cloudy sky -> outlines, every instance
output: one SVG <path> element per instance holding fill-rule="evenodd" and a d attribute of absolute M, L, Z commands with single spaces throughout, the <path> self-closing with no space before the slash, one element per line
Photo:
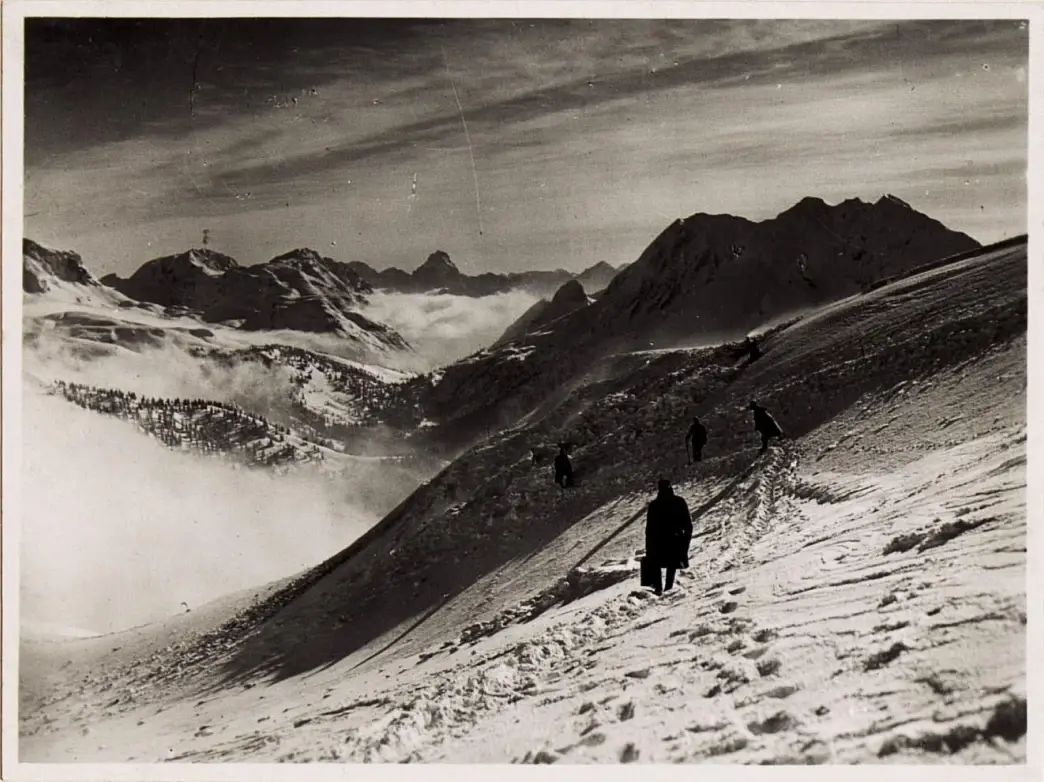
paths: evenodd
<path fill-rule="evenodd" d="M 79 251 L 95 273 L 128 273 L 149 258 L 198 246 L 209 228 L 213 247 L 252 264 L 294 247 L 311 246 L 335 258 L 411 269 L 442 248 L 468 273 L 559 267 L 577 270 L 599 261 L 630 262 L 671 220 L 700 211 L 767 219 L 808 194 L 832 201 L 890 193 L 985 243 L 1025 232 L 1028 29 L 1018 21 L 975 22 L 632 20 L 334 20 L 30 20 L 26 25 L 25 234 L 49 246 Z"/>

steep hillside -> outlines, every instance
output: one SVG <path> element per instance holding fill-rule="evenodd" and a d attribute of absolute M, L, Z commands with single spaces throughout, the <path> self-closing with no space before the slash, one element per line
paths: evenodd
<path fill-rule="evenodd" d="M 739 337 L 771 321 L 868 290 L 879 281 L 902 275 L 930 262 L 978 248 L 977 243 L 889 196 L 871 204 L 854 199 L 830 207 L 819 199 L 805 199 L 776 218 L 757 223 L 733 216 L 697 214 L 673 224 L 651 243 L 636 262 L 622 270 L 590 306 L 559 319 L 550 328 L 521 335 L 493 350 L 471 357 L 447 368 L 424 411 L 431 420 L 471 431 L 513 424 L 558 388 L 564 395 L 579 376 L 611 353 L 642 347 L 709 344 Z M 509 361 L 499 353 L 506 350 L 525 359 Z"/>
<path fill-rule="evenodd" d="M 781 314 L 816 306 L 859 292 L 879 280 L 908 272 L 928 262 L 979 248 L 975 241 L 920 213 L 891 195 L 870 204 L 852 198 L 832 207 L 817 198 L 807 198 L 772 219 L 757 223 L 734 217 L 699 214 L 671 225 L 645 250 L 636 263 L 617 276 L 609 287 L 591 331 L 615 333 L 635 332 L 669 338 L 673 334 L 746 332 Z"/>
<path fill-rule="evenodd" d="M 207 249 L 193 249 L 188 252 L 149 261 L 127 279 L 108 274 L 101 282 L 131 298 L 177 311 L 195 312 L 203 321 L 228 323 L 249 331 L 286 329 L 307 332 L 331 333 L 346 337 L 375 350 L 408 350 L 405 339 L 391 328 L 362 316 L 358 311 L 371 287 L 346 264 L 325 257 L 310 249 L 297 249 L 256 266 L 242 267 L 232 258 Z"/>
<path fill-rule="evenodd" d="M 515 321 L 491 347 L 496 348 L 530 333 L 534 332 L 558 319 L 590 304 L 592 300 L 588 297 L 582 284 L 577 280 L 571 280 L 560 288 L 550 300 L 542 299 L 532 306 Z"/>
<path fill-rule="evenodd" d="M 23 676 L 22 751 L 26 759 L 313 760 L 719 761 L 781 763 L 867 762 L 1024 762 L 1026 755 L 1025 624 L 1025 471 L 1026 249 L 1024 244 L 980 253 L 816 310 L 773 334 L 760 361 L 742 366 L 728 345 L 629 353 L 605 360 L 566 398 L 463 455 L 346 550 L 306 574 L 156 627 L 108 638 L 22 648 L 35 667 Z M 694 512 L 691 569 L 662 601 L 636 590 L 644 508 L 657 478 L 669 475 Z M 528 456 L 532 444 L 571 438 L 578 486 L 562 492 Z M 745 403 L 755 397 L 769 408 L 791 437 L 759 458 Z M 690 414 L 698 413 L 711 431 L 704 463 L 686 466 L 682 437 Z"/>

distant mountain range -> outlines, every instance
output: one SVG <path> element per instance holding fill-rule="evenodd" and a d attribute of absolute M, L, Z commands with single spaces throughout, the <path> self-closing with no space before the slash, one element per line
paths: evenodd
<path fill-rule="evenodd" d="M 444 293 L 469 296 L 486 296 L 516 290 L 525 290 L 542 296 L 553 295 L 564 283 L 578 279 L 588 293 L 596 292 L 607 286 L 618 270 L 603 261 L 576 275 L 561 269 L 550 271 L 532 271 L 505 274 L 487 273 L 476 275 L 463 275 L 445 251 L 438 250 L 430 255 L 412 274 L 393 267 L 379 271 L 362 262 L 352 262 L 347 265 L 375 289 L 409 293 Z"/>
<path fill-rule="evenodd" d="M 231 257 L 204 247 L 147 261 L 127 279 L 111 273 L 96 281 L 77 253 L 47 249 L 27 238 L 23 244 L 23 290 L 30 294 L 53 294 L 59 290 L 81 300 L 85 295 L 108 296 L 117 306 L 150 308 L 171 316 L 186 315 L 248 331 L 283 329 L 339 335 L 377 350 L 410 350 L 407 341 L 394 329 L 360 314 L 368 296 L 377 290 L 406 293 L 442 293 L 477 297 L 522 290 L 539 295 L 553 295 L 564 283 L 578 281 L 588 293 L 603 290 L 618 270 L 602 261 L 576 276 L 563 270 L 468 276 L 460 272 L 447 253 L 438 250 L 411 274 L 395 268 L 378 271 L 362 262 L 340 262 L 308 248 L 296 249 L 260 264 L 244 267 Z"/>
<path fill-rule="evenodd" d="M 24 245 L 24 289 L 32 295 L 63 286 L 96 295 L 110 289 L 119 306 L 151 308 L 166 314 L 192 314 L 202 320 L 251 331 L 284 329 L 338 334 L 364 347 L 387 351 L 406 350 L 410 346 L 394 329 L 365 317 L 358 312 L 376 290 L 480 296 L 524 288 L 545 297 L 509 326 L 495 344 L 439 371 L 417 391 L 416 405 L 430 423 L 462 426 L 495 424 L 548 398 L 551 389 L 567 390 L 569 378 L 607 353 L 697 341 L 729 341 L 780 318 L 850 296 L 937 260 L 980 248 L 976 241 L 917 211 L 889 194 L 872 203 L 853 198 L 832 206 L 817 198 L 805 198 L 774 218 L 758 222 L 729 215 L 696 214 L 668 225 L 633 263 L 618 270 L 603 262 L 575 276 L 565 271 L 464 275 L 444 251 L 435 252 L 411 274 L 394 268 L 379 272 L 360 262 L 343 263 L 302 248 L 254 266 L 242 267 L 232 258 L 204 248 L 149 261 L 126 280 L 112 274 L 96 282 L 75 253 L 50 251 L 27 239 Z"/>

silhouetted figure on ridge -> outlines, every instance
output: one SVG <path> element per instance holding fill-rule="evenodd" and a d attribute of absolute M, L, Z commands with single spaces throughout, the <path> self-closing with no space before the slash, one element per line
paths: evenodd
<path fill-rule="evenodd" d="M 753 412 L 755 430 L 762 436 L 762 445 L 759 453 L 763 453 L 767 450 L 770 439 L 775 438 L 784 437 L 783 432 L 777 423 L 767 410 L 752 399 L 747 407 Z"/>
<path fill-rule="evenodd" d="M 702 460 L 702 451 L 707 441 L 707 430 L 698 417 L 694 416 L 686 435 L 686 448 L 690 464 L 694 461 L 698 462 Z M 691 442 L 691 454 L 688 450 Z"/>
<path fill-rule="evenodd" d="M 645 557 L 642 564 L 643 574 L 642 584 L 653 586 L 657 596 L 672 588 L 677 569 L 688 567 L 688 552 L 693 530 L 690 512 L 685 500 L 674 493 L 669 480 L 659 479 L 657 497 L 650 503 L 647 513 Z M 661 584 L 661 568 L 666 570 L 665 583 Z M 649 576 L 647 581 L 645 573 Z"/>
<path fill-rule="evenodd" d="M 746 344 L 745 346 L 748 358 L 748 364 L 752 363 L 761 357 L 761 351 L 755 339 L 749 336 L 746 339 Z"/>
<path fill-rule="evenodd" d="M 564 488 L 574 485 L 573 484 L 573 474 L 571 462 L 566 451 L 565 445 L 559 445 L 559 452 L 555 458 L 554 463 L 555 483 Z"/>

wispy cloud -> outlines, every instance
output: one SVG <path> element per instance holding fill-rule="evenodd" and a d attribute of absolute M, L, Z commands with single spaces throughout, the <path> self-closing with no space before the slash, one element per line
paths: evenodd
<path fill-rule="evenodd" d="M 39 212 L 28 227 L 122 269 L 141 261 L 149 242 L 158 251 L 183 249 L 208 219 L 228 250 L 255 260 L 295 244 L 328 242 L 355 257 L 412 267 L 437 245 L 484 267 L 587 265 L 625 247 L 638 251 L 662 226 L 662 219 L 698 211 L 737 211 L 753 218 L 810 193 L 847 197 L 870 185 L 902 195 L 927 189 L 924 209 L 945 207 L 955 227 L 967 230 L 989 208 L 997 233 L 1021 227 L 1023 200 L 1011 175 L 1025 160 L 1027 34 L 1016 22 L 906 22 L 805 20 L 517 20 L 314 21 L 215 21 L 204 27 L 180 22 L 165 49 L 154 26 L 127 51 L 117 34 L 104 57 L 89 58 L 83 76 L 62 81 L 47 69 L 27 86 L 27 213 Z M 970 167 L 984 176 L 1007 178 L 998 202 L 957 208 L 942 196 Z M 91 102 L 114 115 L 77 134 L 63 132 L 93 112 Z M 123 76 L 100 77 L 121 56 Z M 37 61 L 51 49 L 30 37 Z M 189 113 L 192 63 L 199 81 Z M 153 56 L 152 75 L 134 77 Z"/>

